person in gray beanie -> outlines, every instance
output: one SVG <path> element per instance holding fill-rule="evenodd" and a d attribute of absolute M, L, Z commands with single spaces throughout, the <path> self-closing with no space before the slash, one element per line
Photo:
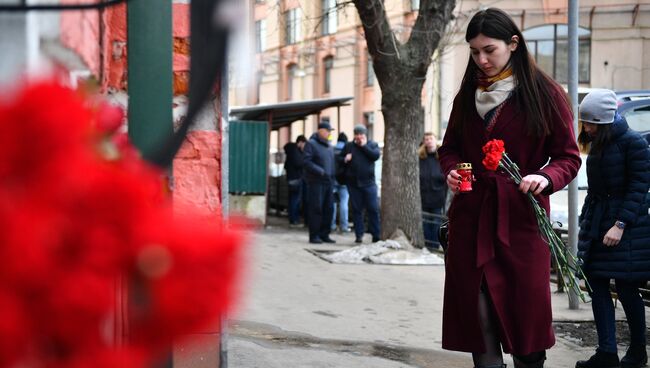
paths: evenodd
<path fill-rule="evenodd" d="M 583 100 L 579 107 L 579 117 L 582 127 L 578 140 L 583 152 L 589 153 L 587 159 L 588 193 L 581 212 L 578 248 L 578 257 L 582 260 L 583 270 L 591 287 L 592 308 L 598 336 L 598 346 L 594 355 L 590 359 L 576 362 L 576 368 L 641 367 L 647 364 L 646 339 L 646 326 L 644 304 L 639 293 L 639 286 L 650 279 L 650 220 L 648 214 L 647 192 L 650 187 L 650 154 L 646 140 L 639 134 L 629 128 L 625 119 L 617 113 L 617 101 L 615 93 L 610 90 L 601 89 L 590 92 Z M 630 332 L 630 344 L 624 357 L 619 361 L 617 349 L 615 315 L 609 286 L 611 278 L 615 280 L 617 295 L 623 306 Z"/>

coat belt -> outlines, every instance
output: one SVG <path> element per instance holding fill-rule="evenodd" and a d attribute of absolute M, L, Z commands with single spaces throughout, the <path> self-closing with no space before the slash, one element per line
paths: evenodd
<path fill-rule="evenodd" d="M 591 219 L 589 235 L 592 240 L 599 240 L 599 234 L 601 222 L 604 215 L 609 209 L 609 199 L 619 198 L 623 198 L 624 193 L 617 193 L 613 194 L 609 193 L 604 194 L 602 193 L 589 193 L 589 200 L 587 204 L 588 208 L 587 212 Z"/>
<path fill-rule="evenodd" d="M 485 188 L 481 204 L 477 235 L 477 250 L 476 265 L 478 269 L 490 261 L 495 257 L 495 248 L 496 244 L 506 248 L 510 248 L 510 223 L 508 203 L 508 193 L 512 191 L 507 188 L 515 185 L 510 178 L 495 172 L 482 172 L 478 178 L 482 183 Z"/>

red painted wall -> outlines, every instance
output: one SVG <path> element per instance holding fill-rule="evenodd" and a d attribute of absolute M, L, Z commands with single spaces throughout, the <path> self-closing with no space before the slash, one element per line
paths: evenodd
<path fill-rule="evenodd" d="M 127 83 L 127 42 L 126 4 L 108 8 L 103 11 L 63 12 L 61 19 L 61 42 L 80 55 L 91 71 L 98 79 L 104 92 L 126 91 Z M 177 211 L 182 212 L 189 206 L 198 207 L 200 211 L 208 216 L 219 216 L 221 212 L 221 137 L 219 132 L 214 130 L 191 131 L 174 162 L 174 203 Z M 173 4 L 173 87 L 175 96 L 186 94 L 188 89 L 189 75 L 189 4 Z M 62 3 L 72 3 L 77 0 L 62 0 Z M 217 119 L 222 115 L 216 110 Z"/>

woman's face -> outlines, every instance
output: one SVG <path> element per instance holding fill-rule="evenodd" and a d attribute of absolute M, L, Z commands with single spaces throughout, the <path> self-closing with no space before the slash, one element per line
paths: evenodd
<path fill-rule="evenodd" d="M 503 40 L 491 38 L 479 33 L 477 36 L 469 41 L 471 56 L 473 60 L 483 73 L 489 77 L 495 76 L 501 72 L 509 62 L 512 52 L 516 49 L 518 42 L 518 36 L 513 36 L 511 44 L 507 44 Z"/>
<path fill-rule="evenodd" d="M 596 136 L 598 129 L 598 124 L 595 124 L 586 122 L 582 122 L 582 127 L 584 132 L 588 134 L 592 138 Z"/>

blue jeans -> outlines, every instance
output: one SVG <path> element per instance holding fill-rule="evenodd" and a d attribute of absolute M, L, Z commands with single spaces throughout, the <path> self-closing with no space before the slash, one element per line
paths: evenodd
<path fill-rule="evenodd" d="M 348 208 L 349 194 L 347 186 L 335 184 L 333 188 L 334 188 L 334 193 L 338 195 L 338 203 L 339 220 L 340 230 L 345 231 L 349 231 L 348 214 Z M 336 229 L 337 209 L 337 203 L 335 200 L 333 208 L 333 213 L 331 227 L 332 231 Z"/>
<path fill-rule="evenodd" d="M 299 223 L 300 219 L 300 208 L 302 200 L 302 183 L 297 186 L 289 186 L 289 192 L 288 215 L 290 224 L 295 224 Z"/>
<path fill-rule="evenodd" d="M 348 186 L 352 207 L 354 226 L 356 238 L 362 238 L 364 233 L 364 221 L 363 210 L 367 210 L 369 231 L 375 241 L 380 238 L 380 226 L 379 209 L 377 193 L 377 186 L 374 184 L 364 187 Z"/>
<path fill-rule="evenodd" d="M 423 226 L 425 242 L 425 246 L 431 248 L 439 248 L 440 244 L 438 237 L 438 231 L 442 222 L 442 216 L 445 208 L 440 208 L 422 207 L 423 216 Z"/>
<path fill-rule="evenodd" d="M 591 294 L 592 302 L 592 308 L 597 330 L 598 338 L 598 350 L 611 353 L 617 353 L 615 314 L 609 287 L 610 279 L 604 278 L 597 278 L 587 277 L 593 291 Z M 639 283 L 616 279 L 615 281 L 618 298 L 622 304 L 630 331 L 630 346 L 645 346 L 646 342 L 646 338 L 645 334 L 646 326 L 644 304 L 639 292 Z"/>
<path fill-rule="evenodd" d="M 333 204 L 333 184 L 330 182 L 311 182 L 307 184 L 308 191 L 308 214 L 309 233 L 310 239 L 325 239 L 329 238 Z"/>

